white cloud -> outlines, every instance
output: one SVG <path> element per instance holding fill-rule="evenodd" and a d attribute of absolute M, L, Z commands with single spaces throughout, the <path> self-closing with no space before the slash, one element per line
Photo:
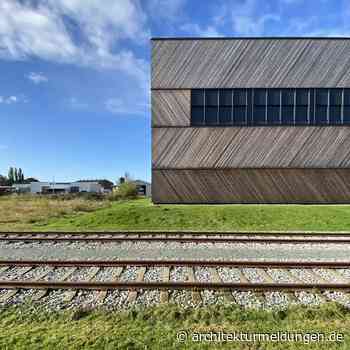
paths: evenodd
<path fill-rule="evenodd" d="M 103 5 L 100 0 L 29 0 L 24 2 L 19 0 L 0 0 L 0 58 L 22 60 L 34 57 L 54 62 L 69 63 L 97 68 L 119 70 L 133 77 L 142 85 L 148 81 L 148 69 L 145 60 L 137 58 L 133 51 L 120 47 L 120 40 L 132 40 L 137 44 L 145 40 L 150 35 L 146 25 L 146 17 L 139 4 L 138 0 L 104 0 Z"/>
<path fill-rule="evenodd" d="M 137 114 L 144 114 L 149 107 L 149 105 L 147 104 L 138 104 L 132 103 L 132 102 L 125 99 L 117 98 L 110 98 L 105 101 L 105 109 L 111 113 L 120 115 Z"/>
<path fill-rule="evenodd" d="M 48 79 L 43 73 L 39 72 L 30 72 L 26 77 L 30 80 L 35 84 L 38 84 L 48 82 Z"/>
<path fill-rule="evenodd" d="M 20 96 L 11 95 L 6 97 L 4 96 L 0 96 L 0 104 L 5 104 L 9 105 L 19 103 L 27 103 L 28 101 L 28 99 L 24 96 L 22 95 Z"/>
<path fill-rule="evenodd" d="M 18 102 L 18 98 L 15 96 L 10 96 L 6 97 L 0 96 L 0 103 L 7 104 L 12 104 Z"/>
<path fill-rule="evenodd" d="M 215 26 L 210 25 L 206 27 L 201 27 L 200 25 L 196 24 L 192 23 L 194 24 L 186 24 L 181 26 L 181 30 L 186 32 L 190 34 L 190 35 L 204 37 L 219 37 L 223 35 L 214 27 Z"/>
<path fill-rule="evenodd" d="M 23 59 L 28 57 L 35 56 L 45 59 L 59 61 L 68 61 L 73 56 L 77 54 L 77 50 L 68 33 L 61 18 L 59 17 L 48 8 L 40 5 L 36 9 L 32 6 L 23 4 L 16 0 L 1 0 L 0 5 L 1 20 L 0 23 L 0 57 L 12 59 Z"/>

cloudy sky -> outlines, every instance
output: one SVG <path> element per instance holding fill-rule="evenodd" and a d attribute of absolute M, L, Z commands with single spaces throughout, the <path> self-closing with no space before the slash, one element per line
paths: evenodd
<path fill-rule="evenodd" d="M 151 180 L 149 80 L 150 37 L 156 36 L 350 36 L 350 2 L 346 0 L 235 0 L 229 1 L 173 0 L 0 0 L 0 174 L 6 174 L 9 166 L 23 167 L 26 176 L 35 176 L 42 180 L 74 180 L 82 178 L 108 178 L 114 181 L 127 170 L 134 177 Z"/>

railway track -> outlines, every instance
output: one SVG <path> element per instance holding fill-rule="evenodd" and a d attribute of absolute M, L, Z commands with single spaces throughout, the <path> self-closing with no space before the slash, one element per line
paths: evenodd
<path fill-rule="evenodd" d="M 96 305 L 107 304 L 113 307 L 127 307 L 132 305 L 174 302 L 183 305 L 205 305 L 223 301 L 246 306 L 256 303 L 265 304 L 274 304 L 283 302 L 310 303 L 310 300 L 334 300 L 350 306 L 350 262 L 284 261 L 206 261 L 164 260 L 148 261 L 144 260 L 84 261 L 48 261 L 22 261 L 2 260 L 0 264 L 0 304 L 15 304 L 30 299 L 37 301 L 44 305 L 59 305 L 84 305 L 88 303 Z"/>
<path fill-rule="evenodd" d="M 168 242 L 191 243 L 258 243 L 269 244 L 273 243 L 284 244 L 350 244 L 350 236 L 342 233 L 334 233 L 329 235 L 323 234 L 296 234 L 290 233 L 286 234 L 268 233 L 257 234 L 229 233 L 187 232 L 168 233 L 152 232 L 131 232 L 129 233 L 121 232 L 46 232 L 0 232 L 0 242 L 22 242 L 26 243 L 41 242 L 98 242 L 102 243 L 115 242 Z"/>
<path fill-rule="evenodd" d="M 350 278 L 342 277 L 342 283 L 332 283 L 325 281 L 320 277 L 321 283 L 273 283 L 271 277 L 265 282 L 255 283 L 250 281 L 242 275 L 241 282 L 221 282 L 216 269 L 220 267 L 242 269 L 248 268 L 269 269 L 325 269 L 329 270 L 344 269 L 350 269 L 350 262 L 313 262 L 307 261 L 303 262 L 297 261 L 211 261 L 159 260 L 146 260 L 86 261 L 55 261 L 51 260 L 43 261 L 0 261 L 0 265 L 5 271 L 9 268 L 21 268 L 25 267 L 29 270 L 41 267 L 61 268 L 65 267 L 76 268 L 95 268 L 98 273 L 98 269 L 109 267 L 119 268 L 121 273 L 123 268 L 133 267 L 147 269 L 157 267 L 163 267 L 169 270 L 178 267 L 185 267 L 189 268 L 204 267 L 211 268 L 217 278 L 211 282 L 203 282 L 195 281 L 195 277 L 190 281 L 169 281 L 168 277 L 166 281 L 147 282 L 143 281 L 94 281 L 93 278 L 89 281 L 63 281 L 25 280 L 17 279 L 13 280 L 1 279 L 0 273 L 0 288 L 7 289 L 79 289 L 98 290 L 121 289 L 144 289 L 171 290 L 175 289 L 218 290 L 222 289 L 243 291 L 250 290 L 266 291 L 283 290 L 337 290 L 350 291 Z M 262 274 L 269 276 L 266 271 L 262 270 Z M 348 279 L 347 283 L 343 282 Z"/>

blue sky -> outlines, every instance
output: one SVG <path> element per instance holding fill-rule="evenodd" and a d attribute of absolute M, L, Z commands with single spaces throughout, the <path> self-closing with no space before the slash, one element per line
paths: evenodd
<path fill-rule="evenodd" d="M 231 1 L 171 0 L 0 0 L 0 174 L 6 174 L 9 166 L 23 167 L 26 176 L 33 176 L 43 180 L 69 181 L 84 178 L 107 178 L 114 181 L 127 170 L 134 178 L 151 179 L 151 142 L 149 90 L 150 36 L 350 36 L 350 2 L 329 0 L 235 0 Z"/>

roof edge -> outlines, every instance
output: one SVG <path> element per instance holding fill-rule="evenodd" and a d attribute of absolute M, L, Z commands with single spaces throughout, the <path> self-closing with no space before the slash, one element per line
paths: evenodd
<path fill-rule="evenodd" d="M 350 37 L 327 37 L 323 36 L 317 37 L 311 37 L 301 36 L 297 37 L 293 36 L 288 36 L 284 37 L 280 36 L 267 36 L 265 37 L 151 37 L 150 39 L 151 41 L 174 40 L 349 40 Z"/>

